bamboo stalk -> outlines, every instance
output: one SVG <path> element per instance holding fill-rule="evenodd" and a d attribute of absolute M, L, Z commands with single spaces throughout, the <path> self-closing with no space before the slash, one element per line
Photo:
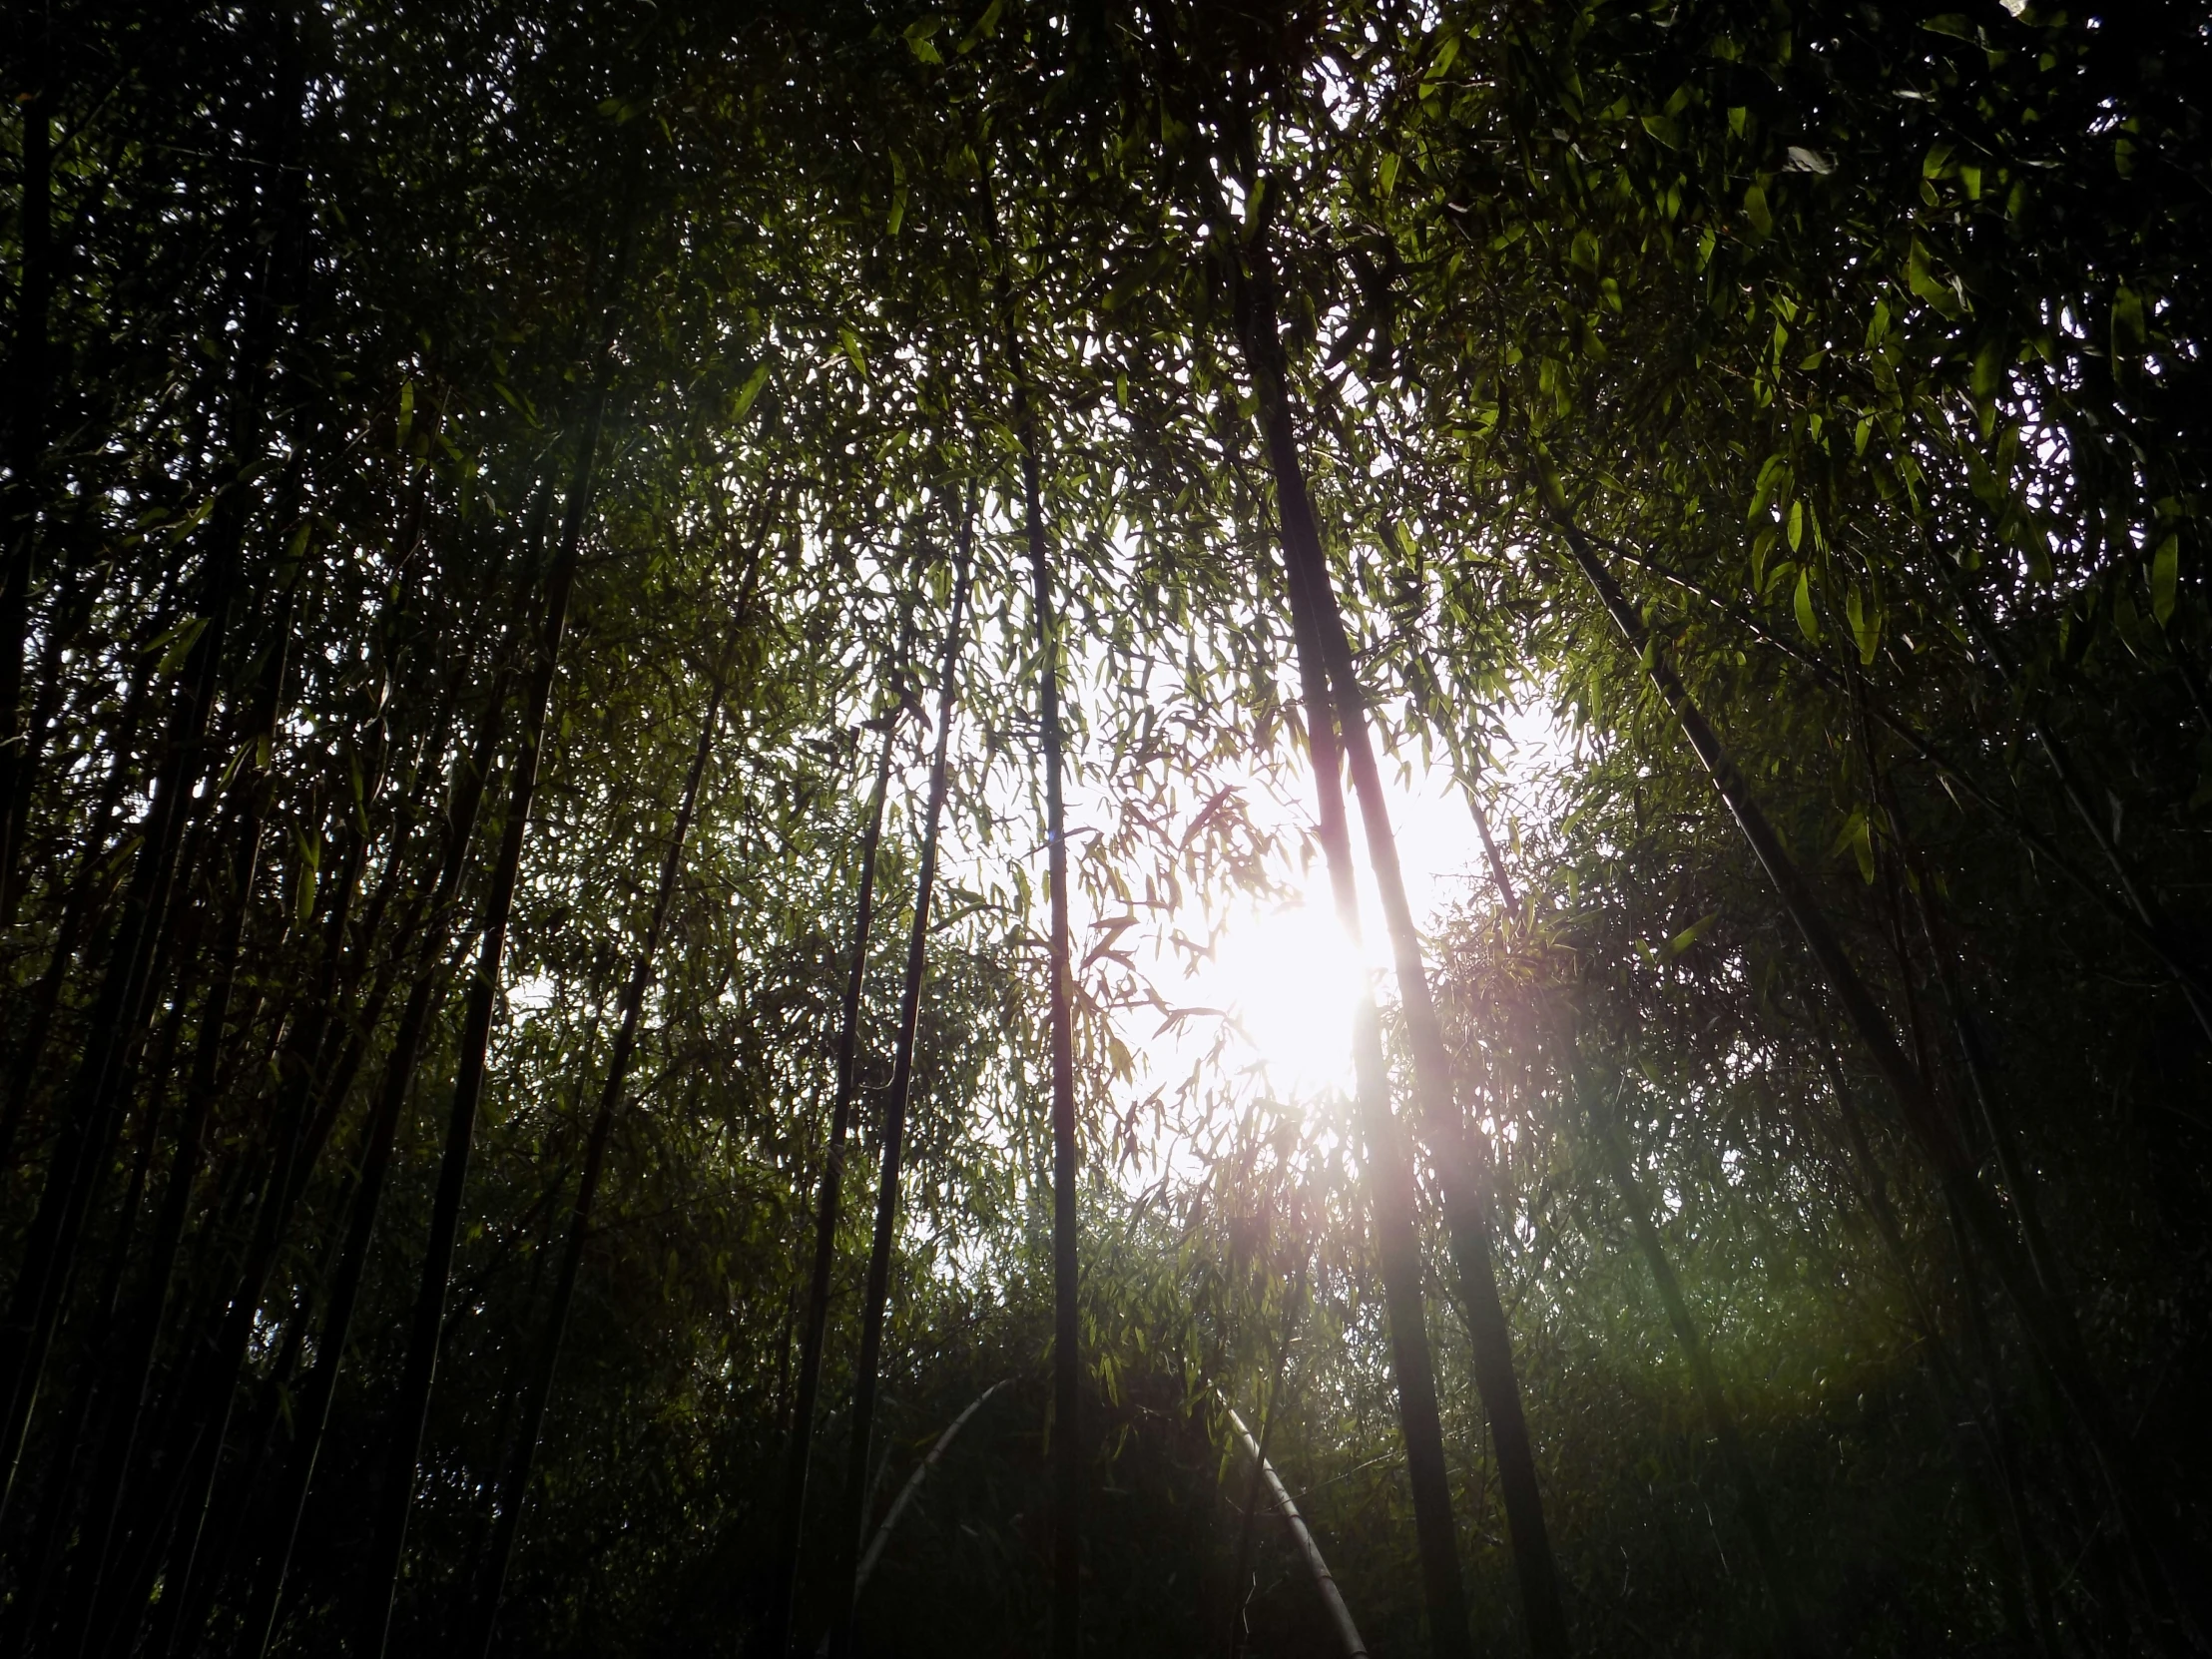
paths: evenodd
<path fill-rule="evenodd" d="M 724 701 L 726 683 L 719 673 L 714 682 L 669 843 L 663 857 L 654 904 L 622 1002 L 620 1024 L 587 1145 L 540 1353 L 528 1384 L 515 1449 L 501 1484 L 493 1536 L 476 1595 L 475 1623 L 480 1635 L 470 1639 L 464 1649 L 488 1653 L 492 1642 L 541 1430 L 566 1329 L 613 1123 L 620 1106 L 648 990 Z"/>
<path fill-rule="evenodd" d="M 941 664 L 935 742 L 891 1081 L 884 1108 L 875 1221 L 862 1304 L 860 1346 L 855 1372 L 847 1476 L 837 1534 L 843 1585 L 830 1625 L 830 1652 L 841 1655 L 849 1649 L 853 1600 L 857 1593 L 855 1552 L 867 1502 L 866 1476 L 878 1387 L 882 1335 L 895 1230 L 906 1115 L 909 1103 L 942 812 L 948 784 L 949 743 L 970 574 L 972 510 L 962 524 L 951 610 Z"/>
<path fill-rule="evenodd" d="M 1001 321 L 1012 388 L 1012 416 L 1019 447 L 1026 547 L 1031 568 L 1035 639 L 1038 647 L 1038 707 L 1046 802 L 1046 839 L 1050 920 L 1048 1027 L 1052 1081 L 1054 1350 L 1052 1458 L 1054 1467 L 1053 1588 L 1050 1651 L 1054 1659 L 1076 1659 L 1080 1645 L 1080 1545 L 1085 1459 L 1079 1425 L 1081 1398 L 1077 1181 L 1079 1157 L 1076 1136 L 1071 998 L 1072 978 L 1059 677 L 1060 643 L 1041 493 L 1041 451 L 1036 412 L 1009 289 L 1001 289 Z M 987 181 L 985 191 L 992 244 L 1005 256 Z"/>
<path fill-rule="evenodd" d="M 787 1449 L 777 1560 L 766 1621 L 754 1649 L 769 1659 L 782 1659 L 789 1647 L 813 1454 L 814 1424 L 821 1377 L 846 1149 L 857 1084 L 857 1032 L 873 916 L 876 860 L 900 707 L 895 701 L 882 717 L 883 734 L 858 856 L 859 868 L 851 951 L 843 995 L 836 1060 L 836 1083 L 815 1218 L 815 1246 L 801 1346 L 801 1364 Z M 904 655 L 906 626 L 902 620 L 899 654 Z M 893 663 L 892 675 L 903 673 L 903 663 Z"/>
<path fill-rule="evenodd" d="M 1273 1465 L 1236 1409 L 1225 1398 L 1223 1402 L 1230 1422 L 1267 1484 L 1275 1511 L 1281 1514 L 1322 1600 L 1347 1659 L 1368 1659 L 1369 1652 L 1338 1586 L 1312 1534 Z"/>
<path fill-rule="evenodd" d="M 449 1111 L 430 1228 L 400 1383 L 387 1472 L 364 1582 L 363 1641 L 368 1659 L 380 1659 L 386 1649 L 414 1481 L 443 1330 L 447 1291 L 479 1101 L 485 1081 L 490 1030 L 502 974 L 508 922 L 543 754 L 551 699 L 594 486 L 599 442 L 614 359 L 615 314 L 611 305 L 579 442 L 558 550 L 546 579 L 539 646 L 525 705 L 521 750 L 512 769 L 507 817 L 484 913 L 482 939 L 466 1005 L 455 1085 Z M 625 230 L 611 289 L 619 297 L 627 270 L 630 236 Z"/>
<path fill-rule="evenodd" d="M 1440 1169 L 1447 1236 L 1464 1298 L 1477 1384 L 1491 1430 L 1531 1648 L 1539 1659 L 1562 1659 L 1571 1650 L 1491 1248 L 1491 1224 L 1453 1097 L 1450 1062 L 1428 986 L 1422 948 L 1409 907 L 1349 641 L 1323 553 L 1300 458 L 1269 274 L 1263 256 L 1238 267 L 1244 351 L 1258 390 L 1262 425 L 1276 484 L 1285 559 L 1301 653 L 1317 653 L 1333 704 L 1336 729 L 1359 805 L 1411 1042 L 1421 1121 Z M 1421 1528 L 1432 1640 L 1444 1655 L 1466 1651 L 1467 1636 L 1439 1427 L 1430 1472 L 1414 1467 L 1416 1516 L 1421 1513 L 1423 1484 L 1431 1487 Z M 1408 1169 L 1405 1205 L 1409 1219 L 1415 1202 Z M 1373 1017 L 1372 997 L 1360 1015 L 1363 1034 Z M 1377 1027 L 1375 1065 L 1382 1061 Z"/>
<path fill-rule="evenodd" d="M 2159 1488 L 2141 1467 L 2090 1363 L 2072 1308 L 2041 1285 L 1956 1133 L 1912 1062 L 1729 754 L 1583 531 L 1563 517 L 1554 520 L 1578 566 L 1682 731 L 1740 830 L 1938 1178 L 1946 1198 L 1987 1256 L 2009 1303 L 2085 1434 L 2132 1548 L 2143 1565 L 2146 1588 L 2160 1617 L 2178 1624 L 2182 1641 L 2199 1641 L 2201 1593 L 2174 1554 L 2175 1531 Z"/>
<path fill-rule="evenodd" d="M 855 1599 L 863 1589 L 886 1546 L 893 1527 L 913 1501 L 925 1478 L 963 1427 L 992 1396 L 1006 1385 L 1006 1379 L 994 1383 L 962 1410 L 938 1437 L 920 1463 L 910 1474 L 872 1535 L 854 1573 L 853 1592 Z"/>
<path fill-rule="evenodd" d="M 431 925 L 385 1067 L 382 1087 L 363 1131 L 360 1167 L 313 1365 L 294 1412 L 298 1427 L 290 1459 L 282 1477 L 273 1523 L 273 1546 L 248 1611 L 243 1651 L 257 1655 L 266 1650 L 274 1627 L 350 1336 L 399 1121 L 413 1079 L 428 1022 L 442 990 L 445 972 L 439 939 L 465 869 L 502 721 L 507 676 L 503 665 L 495 674 L 491 695 L 472 753 L 459 766 L 448 811 L 447 838 L 431 899 L 409 932 Z"/>

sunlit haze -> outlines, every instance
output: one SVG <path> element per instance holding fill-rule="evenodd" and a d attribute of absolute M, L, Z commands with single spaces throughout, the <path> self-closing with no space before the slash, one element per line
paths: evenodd
<path fill-rule="evenodd" d="M 1260 910 L 1233 921 L 1214 960 L 1201 964 L 1184 987 L 1191 1001 L 1222 1008 L 1232 1022 L 1236 1040 L 1262 1068 L 1269 1091 L 1284 1099 L 1308 1099 L 1350 1086 L 1351 1018 L 1361 981 L 1362 964 L 1329 907 L 1326 880 L 1316 870 L 1315 891 L 1301 904 Z"/>
<path fill-rule="evenodd" d="M 1288 900 L 1247 900 L 1224 916 L 1212 955 L 1189 961 L 1137 948 L 1139 960 L 1171 1005 L 1206 1011 L 1174 1030 L 1160 1033 L 1140 1013 L 1123 1033 L 1146 1066 L 1140 1091 L 1181 1075 L 1221 1036 L 1221 1073 L 1244 1076 L 1259 1091 L 1285 1102 L 1311 1104 L 1349 1093 L 1352 1081 L 1352 1017 L 1363 973 L 1374 974 L 1384 1002 L 1395 996 L 1383 922 L 1355 813 L 1355 861 L 1360 873 L 1362 946 L 1355 950 L 1337 919 L 1326 868 L 1317 852 L 1309 868 L 1287 872 Z M 1469 897 L 1487 880 L 1466 801 L 1446 768 L 1425 772 L 1385 766 L 1385 792 L 1410 906 L 1422 926 Z M 1514 795 L 1523 795 L 1538 770 L 1554 757 L 1557 736 L 1546 710 L 1515 717 L 1503 782 Z M 1307 804 L 1253 800 L 1256 817 L 1272 808 L 1285 828 L 1312 823 Z"/>

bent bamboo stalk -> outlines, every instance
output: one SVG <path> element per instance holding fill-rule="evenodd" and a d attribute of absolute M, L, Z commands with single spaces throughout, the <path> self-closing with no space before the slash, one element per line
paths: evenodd
<path fill-rule="evenodd" d="M 887 1543 L 890 1532 L 916 1494 L 925 1477 L 966 1423 L 988 1399 L 1007 1383 L 1002 1379 L 975 1398 L 951 1423 L 937 1439 L 921 1462 L 910 1475 L 872 1535 L 856 1569 L 853 1594 L 856 1600 Z"/>
<path fill-rule="evenodd" d="M 1229 1420 L 1249 1454 L 1256 1459 L 1277 1511 L 1282 1515 L 1307 1566 L 1341 1640 L 1347 1659 L 1369 1659 L 1369 1652 L 1314 1537 L 1254 1435 L 1234 1407 L 1223 1401 Z"/>

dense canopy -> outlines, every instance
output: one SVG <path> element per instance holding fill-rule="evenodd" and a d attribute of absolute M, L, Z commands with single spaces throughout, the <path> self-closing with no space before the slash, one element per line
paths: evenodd
<path fill-rule="evenodd" d="M 2212 586 L 2204 517 L 2212 462 L 2212 30 L 2197 7 L 1691 0 L 965 1 L 46 0 L 12 10 L 4 52 L 6 398 L 0 419 L 0 1653 L 50 1655 L 901 1653 L 2124 1655 L 2212 1652 Z"/>

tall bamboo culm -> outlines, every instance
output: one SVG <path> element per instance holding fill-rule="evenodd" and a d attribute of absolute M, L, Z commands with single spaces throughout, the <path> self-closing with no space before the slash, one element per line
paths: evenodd
<path fill-rule="evenodd" d="M 1773 886 L 1842 1011 L 1894 1098 L 1963 1227 L 1988 1260 L 2035 1353 L 2091 1447 L 2157 1616 L 2167 1621 L 2178 1641 L 2204 1645 L 2203 1589 L 2174 1556 L 2175 1534 L 2155 1485 L 2140 1467 L 2089 1364 L 2073 1311 L 2038 1281 L 1996 1200 L 1982 1183 L 1953 1126 L 1905 1052 L 1883 1011 L 1752 795 L 1748 784 L 1589 538 L 1569 519 L 1556 514 L 1553 521 L 1573 560 L 1672 714 Z"/>
<path fill-rule="evenodd" d="M 831 1611 L 830 1652 L 838 1659 L 850 1650 L 858 1555 L 868 1496 L 868 1465 L 878 1388 L 881 1342 L 895 1234 L 906 1117 L 909 1104 L 942 813 L 948 784 L 949 740 L 957 687 L 957 673 L 971 569 L 972 498 L 961 529 L 950 617 L 941 664 L 935 737 L 893 1066 L 881 1128 L 876 1214 L 861 1310 L 860 1348 L 856 1363 L 846 1478 L 834 1542 L 837 1553 L 836 1602 Z"/>
<path fill-rule="evenodd" d="M 430 1228 L 394 1413 L 384 1487 L 378 1498 L 371 1551 L 362 1583 L 361 1650 L 375 1659 L 385 1653 L 423 1429 L 427 1418 L 444 1319 L 446 1293 L 502 969 L 507 926 L 544 748 L 548 714 L 592 496 L 602 423 L 613 365 L 614 326 L 628 266 L 629 236 L 625 231 L 607 305 L 608 328 L 599 346 L 558 547 L 546 577 L 536 655 L 525 697 L 520 748 L 511 769 L 506 821 L 483 914 L 482 939 L 468 993 L 456 1080 L 448 1117 Z"/>
<path fill-rule="evenodd" d="M 1450 1061 L 1429 988 L 1422 948 L 1406 892 L 1366 718 L 1366 703 L 1321 544 L 1299 454 L 1294 407 L 1283 360 L 1266 248 L 1262 245 L 1244 257 L 1240 316 L 1245 354 L 1258 389 L 1263 433 L 1276 488 L 1293 607 L 1305 606 L 1311 619 L 1303 626 L 1323 659 L 1390 944 L 1412 1052 L 1421 1128 L 1441 1175 L 1445 1227 L 1468 1318 L 1477 1387 L 1490 1425 L 1530 1651 L 1539 1659 L 1563 1659 L 1571 1651 L 1538 1480 L 1492 1257 L 1492 1222 L 1481 1189 L 1481 1164 L 1456 1107 Z"/>

